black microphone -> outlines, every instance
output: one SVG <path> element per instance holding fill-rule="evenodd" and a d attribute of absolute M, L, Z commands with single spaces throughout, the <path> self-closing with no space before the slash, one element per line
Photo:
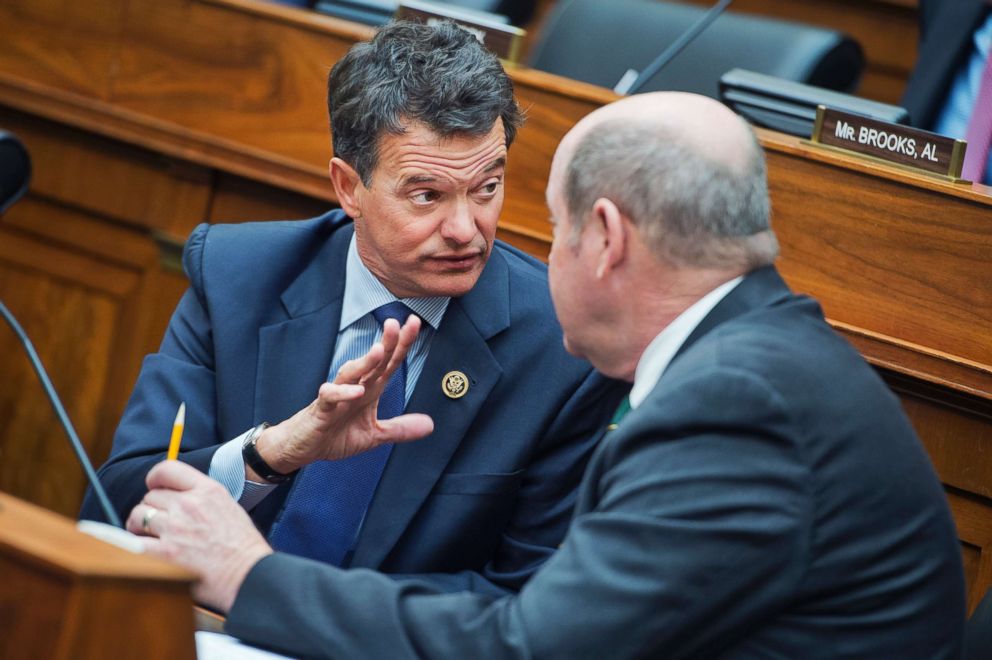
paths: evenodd
<path fill-rule="evenodd" d="M 625 89 L 623 84 L 628 76 L 624 76 L 614 89 L 619 94 L 633 94 L 640 90 L 646 83 L 704 31 L 731 4 L 732 0 L 720 0 L 717 4 L 712 7 L 694 24 L 651 62 Z"/>
<path fill-rule="evenodd" d="M 0 313 L 13 329 L 20 341 L 52 405 L 76 455 L 85 472 L 91 486 L 95 493 L 106 518 L 111 524 L 119 528 L 123 527 L 120 520 L 99 480 L 93 467 L 43 366 L 30 340 L 20 325 L 4 304 L 0 300 Z"/>

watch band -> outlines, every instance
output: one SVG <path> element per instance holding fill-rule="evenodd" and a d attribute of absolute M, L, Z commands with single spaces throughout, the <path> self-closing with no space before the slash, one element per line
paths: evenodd
<path fill-rule="evenodd" d="M 245 463 L 247 465 L 264 479 L 269 482 L 275 484 L 283 483 L 290 479 L 295 473 L 283 474 L 276 471 L 263 459 L 257 450 L 256 443 L 263 431 L 270 426 L 267 422 L 263 422 L 251 430 L 242 445 L 242 456 Z"/>

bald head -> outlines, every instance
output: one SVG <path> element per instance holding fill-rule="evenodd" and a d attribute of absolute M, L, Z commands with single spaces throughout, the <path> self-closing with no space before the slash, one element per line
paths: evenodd
<path fill-rule="evenodd" d="M 575 141 L 606 121 L 633 122 L 647 129 L 655 128 L 660 134 L 676 135 L 684 145 L 714 163 L 738 171 L 746 167 L 757 146 L 752 132 L 747 123 L 722 104 L 710 98 L 694 94 L 677 92 L 659 92 L 631 96 L 602 107 L 583 118 L 566 137 L 562 144 Z"/>
<path fill-rule="evenodd" d="M 679 266 L 732 267 L 745 271 L 773 262 L 778 247 L 769 225 L 769 207 L 763 154 L 750 127 L 729 109 L 712 99 L 688 93 L 662 92 L 628 97 L 599 109 L 582 119 L 562 140 L 552 167 L 552 179 L 562 183 L 573 226 L 578 233 L 596 198 L 609 198 L 633 221 L 658 257 Z"/>

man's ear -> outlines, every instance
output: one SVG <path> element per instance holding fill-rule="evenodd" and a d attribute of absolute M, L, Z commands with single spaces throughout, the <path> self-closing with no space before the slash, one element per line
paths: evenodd
<path fill-rule="evenodd" d="M 600 250 L 596 264 L 596 277 L 601 279 L 622 264 L 626 258 L 628 235 L 622 214 L 617 205 L 607 198 L 600 198 L 593 204 L 592 215 L 592 221 L 598 224 L 598 232 L 601 238 Z"/>
<path fill-rule="evenodd" d="M 329 161 L 329 174 L 339 203 L 347 215 L 354 219 L 360 218 L 362 215 L 360 198 L 358 194 L 360 187 L 364 188 L 359 175 L 352 167 L 340 158 L 334 157 Z"/>

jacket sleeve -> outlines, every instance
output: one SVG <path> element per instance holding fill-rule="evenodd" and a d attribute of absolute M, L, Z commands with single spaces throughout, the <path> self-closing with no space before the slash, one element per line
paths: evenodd
<path fill-rule="evenodd" d="M 146 493 L 145 476 L 152 466 L 165 457 L 176 412 L 181 402 L 186 402 L 186 425 L 179 458 L 206 472 L 217 446 L 215 401 L 214 362 L 210 316 L 204 302 L 201 260 L 209 226 L 204 224 L 196 228 L 187 241 L 183 258 L 190 285 L 174 312 L 159 350 L 145 358 L 136 384 L 115 435 L 110 457 L 97 473 L 112 503 L 123 520 Z M 102 520 L 103 516 L 92 492 L 87 492 L 79 517 Z"/>
<path fill-rule="evenodd" d="M 808 560 L 808 475 L 789 436 L 787 415 L 771 392 L 751 379 L 729 375 L 708 385 L 687 386 L 682 402 L 701 412 L 708 406 L 691 403 L 725 401 L 729 389 L 735 409 L 749 413 L 735 416 L 732 426 L 697 413 L 641 406 L 598 451 L 580 489 L 580 509 L 561 548 L 516 595 L 497 598 L 476 593 L 439 593 L 433 584 L 412 579 L 399 582 L 369 571 L 342 571 L 278 553 L 260 561 L 249 574 L 227 619 L 227 631 L 250 642 L 309 657 L 453 658 L 717 657 L 793 593 Z"/>

